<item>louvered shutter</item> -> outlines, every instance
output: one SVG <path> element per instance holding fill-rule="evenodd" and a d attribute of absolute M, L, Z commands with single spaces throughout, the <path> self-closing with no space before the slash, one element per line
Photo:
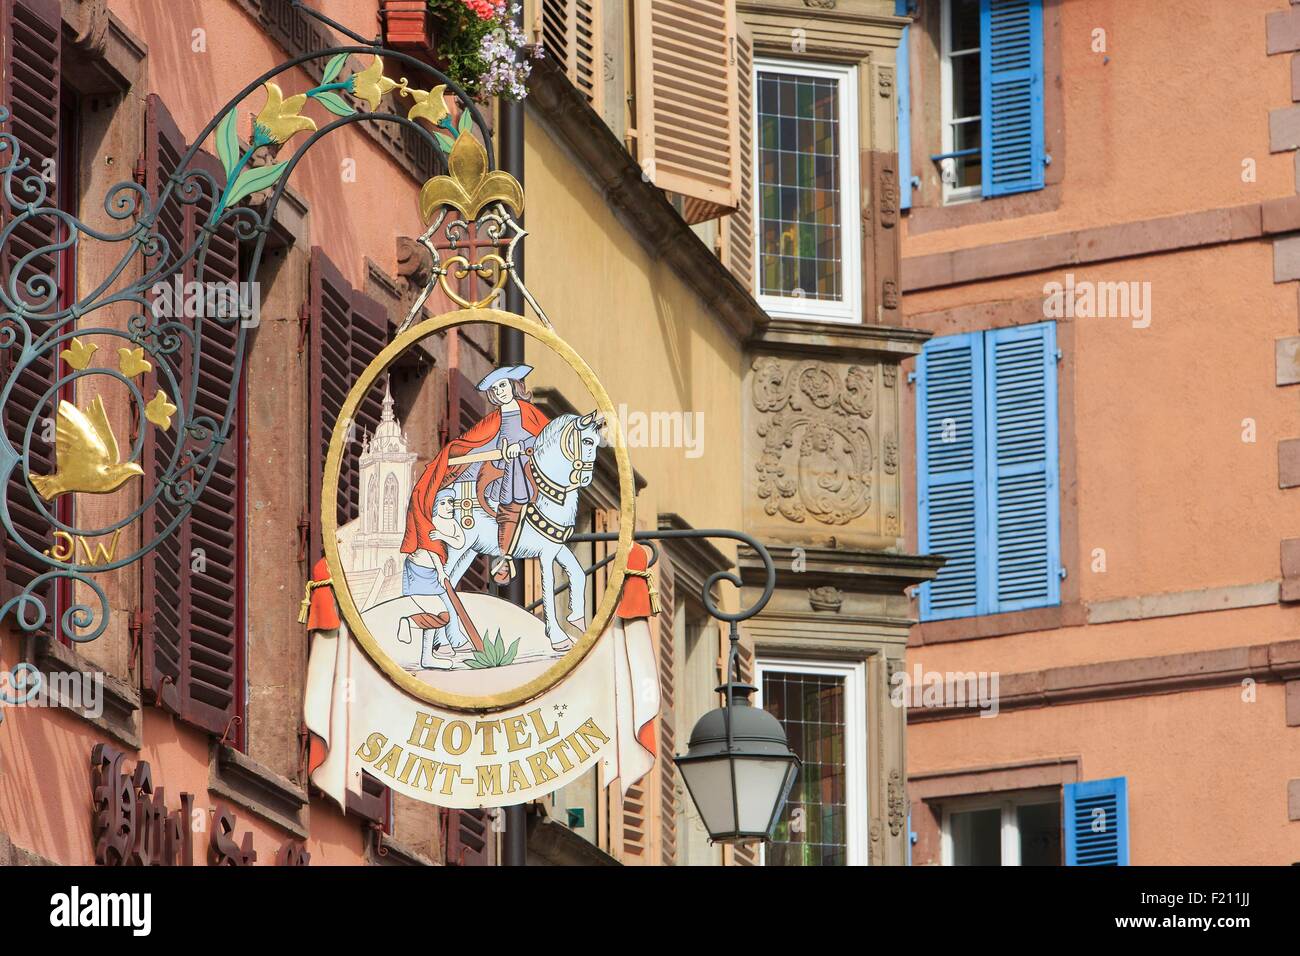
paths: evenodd
<path fill-rule="evenodd" d="M 981 90 L 983 195 L 989 197 L 1040 189 L 1044 186 L 1045 153 L 1043 103 L 1043 21 L 1042 0 L 981 0 Z"/>
<path fill-rule="evenodd" d="M 144 560 L 143 679 L 150 697 L 185 720 L 213 733 L 223 734 L 238 711 L 243 690 L 240 665 L 244 618 L 244 411 L 242 375 L 230 426 L 206 487 L 178 528 L 166 536 L 180 509 L 161 497 L 144 515 L 146 533 L 165 538 Z M 236 374 L 238 320 L 203 317 L 198 362 L 186 343 L 171 366 L 184 393 L 196 370 L 198 387 L 192 414 L 222 425 Z M 186 142 L 158 97 L 150 95 L 146 111 L 146 171 L 149 194 L 157 200 L 186 149 Z M 170 242 L 169 258 L 175 258 L 202 235 L 214 200 L 207 194 L 193 205 L 180 204 L 174 190 L 160 211 L 157 228 Z M 200 273 L 197 258 L 180 269 L 181 279 L 213 283 L 239 282 L 239 244 L 229 223 L 210 235 Z M 166 431 L 142 422 L 146 430 L 143 464 L 151 490 L 170 464 L 181 436 L 175 423 Z M 191 167 L 205 169 L 221 185 L 225 174 L 216 158 L 200 150 Z M 168 385 L 156 368 L 150 373 L 148 393 Z M 193 325 L 197 320 L 177 318 Z"/>
<path fill-rule="evenodd" d="M 1129 821 L 1126 777 L 1116 777 L 1102 780 L 1066 784 L 1064 788 L 1064 831 L 1067 866 L 1129 866 Z"/>
<path fill-rule="evenodd" d="M 754 268 L 756 239 L 754 214 L 754 89 L 752 37 L 747 26 L 738 20 L 736 34 L 736 73 L 738 104 L 737 116 L 739 131 L 739 198 L 736 212 L 722 220 L 722 232 L 724 244 L 723 260 L 747 291 L 755 292 Z"/>
<path fill-rule="evenodd" d="M 341 463 L 338 489 L 323 490 L 323 470 L 335 424 L 349 390 L 370 363 L 389 342 L 389 323 L 386 308 L 380 303 L 353 288 L 319 247 L 312 247 L 309 290 L 309 411 L 311 428 L 309 505 L 312 555 L 323 554 L 320 520 L 322 495 L 328 493 L 336 495 L 337 520 L 340 525 L 358 517 L 361 512 L 358 460 L 364 436 L 373 434 L 382 418 L 382 386 L 372 387 L 356 410 Z"/>
<path fill-rule="evenodd" d="M 636 0 L 637 62 L 637 117 L 638 159 L 645 175 L 658 187 L 683 197 L 683 215 L 689 223 L 703 222 L 736 209 L 739 202 L 739 134 L 734 43 L 736 28 L 735 0 Z"/>
<path fill-rule="evenodd" d="M 603 96 L 603 0 L 542 0 L 540 10 L 540 29 L 544 48 L 547 54 L 563 66 L 569 79 L 583 94 L 587 100 L 599 109 Z"/>
<path fill-rule="evenodd" d="M 237 700 L 243 691 L 238 672 L 243 636 L 245 543 L 244 496 L 244 378 L 238 366 L 239 318 L 206 316 L 201 325 L 201 348 L 197 362 L 197 389 L 194 414 L 222 424 L 239 378 L 230 426 L 206 487 L 195 503 L 190 516 L 189 630 L 186 663 L 186 716 L 190 721 L 215 733 L 222 733 L 237 710 Z M 196 278 L 203 283 L 239 283 L 239 245 L 232 224 L 226 223 L 212 234 L 200 267 L 196 262 Z M 212 212 L 212 199 L 206 195 L 190 209 L 192 237 L 199 237 Z M 226 180 L 218 159 L 200 150 L 193 166 L 206 169 L 221 186 Z"/>
<path fill-rule="evenodd" d="M 444 842 L 445 850 L 444 859 L 447 866 L 493 866 L 495 841 L 493 836 L 491 811 L 480 809 L 449 809 L 444 811 L 445 835 Z"/>
<path fill-rule="evenodd" d="M 1051 322 L 994 330 L 985 333 L 985 373 L 987 389 L 989 532 L 991 543 L 990 611 L 1004 612 L 1059 603 L 1060 582 L 1059 565 L 1059 523 L 1055 325 Z"/>
<path fill-rule="evenodd" d="M 3 129 L 14 136 L 29 167 L 21 176 L 52 174 L 59 170 L 61 58 L 60 49 L 61 14 L 58 0 L 1 0 L 0 15 L 3 19 L 3 101 L 12 113 Z M 56 357 L 46 352 L 22 368 L 3 408 L 3 424 L 8 440 L 21 455 L 28 420 L 41 408 L 30 446 L 30 472 L 49 475 L 55 470 L 53 442 L 44 442 L 41 418 L 54 419 L 58 396 L 42 401 L 58 376 Z M 45 293 L 27 294 L 24 283 L 37 276 L 58 276 L 63 283 L 58 255 L 47 254 L 35 257 L 15 278 L 14 271 L 24 255 L 52 244 L 61 237 L 57 218 L 42 215 L 19 224 L 6 245 L 0 275 L 6 291 L 16 277 L 19 301 L 38 301 Z M 31 546 L 40 550 L 50 542 L 51 524 L 38 510 L 22 464 L 11 473 L 7 495 L 10 517 L 16 531 Z M 6 542 L 0 603 L 22 591 L 49 566 L 26 552 L 15 542 Z M 48 582 L 36 592 L 47 608 L 45 633 L 50 633 L 54 589 Z M 7 379 L 18 359 L 16 348 L 0 354 L 0 369 Z M 57 175 L 46 175 L 47 206 L 58 205 Z M 7 225 L 14 211 L 7 201 L 0 201 L 0 225 Z M 17 178 L 13 186 L 17 199 L 27 198 Z"/>
<path fill-rule="evenodd" d="M 739 683 L 752 686 L 756 686 L 755 659 L 753 648 L 742 641 L 739 645 L 737 659 L 737 674 Z M 741 866 L 755 866 L 759 864 L 758 850 L 761 844 L 757 841 L 735 843 L 732 848 L 732 863 Z M 722 662 L 724 668 L 721 683 L 726 680 L 725 672 L 726 658 L 730 644 L 725 635 L 721 635 L 723 652 Z"/>
<path fill-rule="evenodd" d="M 900 191 L 900 209 L 910 209 L 912 205 L 911 136 L 910 79 L 910 27 L 905 27 L 902 32 L 896 57 L 897 157 Z M 909 0 L 895 0 L 895 16 L 908 16 Z"/>
<path fill-rule="evenodd" d="M 676 753 L 675 702 L 675 577 L 665 549 L 660 545 L 660 556 L 655 566 L 661 610 L 658 616 L 656 650 L 661 706 L 657 730 L 658 754 L 653 774 L 657 774 L 660 833 L 660 864 L 671 866 L 677 863 L 677 825 L 676 766 L 673 759 Z"/>
<path fill-rule="evenodd" d="M 190 523 L 187 519 L 168 534 L 182 509 L 161 494 L 143 517 L 144 538 L 160 538 L 159 544 L 142 558 L 143 612 L 142 639 L 142 683 L 152 699 L 177 715 L 182 713 L 183 640 L 188 625 L 190 590 L 188 586 Z M 152 204 L 157 203 L 185 150 L 185 141 L 159 97 L 150 95 L 146 104 L 146 185 Z M 137 427 L 147 428 L 141 461 L 150 495 L 177 455 L 178 428 L 162 430 L 141 421 Z M 189 208 L 172 198 L 159 208 L 154 230 L 166 239 L 168 258 L 175 258 L 189 243 Z M 161 362 L 168 362 L 178 384 L 189 381 L 189 349 L 183 348 L 168 358 L 153 358 L 154 369 L 148 374 L 146 393 L 152 395 L 161 386 L 172 387 L 158 371 Z M 192 277 L 193 263 L 187 263 L 180 273 L 185 282 Z M 147 260 L 147 268 L 157 264 Z"/>
<path fill-rule="evenodd" d="M 981 544 L 987 540 L 985 490 L 984 363 L 981 332 L 930 339 L 919 358 L 917 391 L 918 413 L 918 485 L 919 540 L 921 553 L 945 556 L 946 563 L 934 580 L 921 586 L 921 613 L 923 621 L 980 614 L 980 581 L 983 576 Z"/>

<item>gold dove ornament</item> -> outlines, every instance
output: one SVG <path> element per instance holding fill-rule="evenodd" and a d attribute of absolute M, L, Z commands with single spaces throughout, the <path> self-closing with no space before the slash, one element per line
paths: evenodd
<path fill-rule="evenodd" d="M 524 201 L 522 188 L 514 177 L 503 171 L 488 171 L 486 153 L 482 145 L 467 131 L 458 136 L 448 158 L 449 176 L 435 176 L 424 184 L 420 194 L 421 211 L 425 222 L 431 222 L 440 206 L 455 208 L 469 221 L 476 220 L 480 211 L 493 202 L 504 202 L 518 215 L 522 213 Z"/>
<path fill-rule="evenodd" d="M 109 424 L 101 397 L 97 395 L 85 412 L 66 400 L 59 401 L 56 419 L 56 471 L 50 475 L 30 475 L 30 481 L 40 495 L 48 501 L 68 492 L 104 494 L 114 491 L 131 477 L 143 475 L 142 467 L 133 462 L 121 462 L 118 444 Z"/>

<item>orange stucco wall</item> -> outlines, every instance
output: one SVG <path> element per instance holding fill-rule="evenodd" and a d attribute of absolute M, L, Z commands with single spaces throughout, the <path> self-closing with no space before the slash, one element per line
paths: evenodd
<path fill-rule="evenodd" d="M 1034 320 L 1047 282 L 1150 282 L 1151 325 L 1138 329 L 1125 317 L 1057 319 L 1061 377 L 1062 517 L 1076 526 L 1060 557 L 1083 613 L 1118 601 L 1268 585 L 1279 580 L 1279 540 L 1300 535 L 1300 508 L 1292 491 L 1278 488 L 1278 441 L 1299 433 L 1295 394 L 1274 384 L 1274 342 L 1300 329 L 1294 283 L 1274 284 L 1272 242 L 1251 240 L 916 291 L 903 297 L 906 321 L 941 335 Z M 1290 56 L 1265 56 L 1265 16 L 1288 5 L 1282 0 L 1143 2 L 1068 0 L 1059 4 L 1066 169 L 1058 209 L 904 237 L 904 262 L 935 253 L 1281 198 L 1296 193 L 1294 153 L 1269 154 L 1268 109 L 1290 105 Z M 1136 864 L 1290 864 L 1300 859 L 1300 822 L 1288 821 L 1287 783 L 1300 776 L 1300 728 L 1287 728 L 1283 683 L 1259 683 L 1249 703 L 1239 685 L 1003 712 L 993 719 L 970 718 L 914 723 L 907 728 L 910 775 L 1078 756 L 1082 780 L 1127 776 L 1132 860 Z M 1300 633 L 1300 608 L 1269 603 L 1248 607 L 1082 625 L 908 648 L 908 670 L 1017 673 L 1295 640 Z M 1106 30 L 1109 62 L 1089 48 L 1095 28 Z M 906 391 L 904 421 L 915 421 L 915 386 Z M 916 545 L 915 495 L 908 497 L 910 541 Z M 1243 181 L 1243 160 L 1255 160 L 1257 180 Z M 914 432 L 907 433 L 905 458 L 914 464 Z M 1095 570 L 1098 549 L 1104 550 L 1105 571 Z"/>

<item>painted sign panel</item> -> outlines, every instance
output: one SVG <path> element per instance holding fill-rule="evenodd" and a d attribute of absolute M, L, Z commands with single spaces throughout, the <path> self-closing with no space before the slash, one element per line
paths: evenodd
<path fill-rule="evenodd" d="M 326 554 L 316 576 L 332 586 L 312 594 L 308 626 L 315 632 L 309 665 L 306 721 L 313 734 L 312 781 L 342 802 L 343 789 L 359 790 L 362 772 L 407 795 L 444 806 L 466 808 L 520 803 L 552 791 L 598 766 L 605 781 L 620 777 L 628 787 L 654 763 L 652 722 L 658 706 L 644 553 L 636 549 L 629 593 L 624 593 L 633 526 L 631 470 L 610 400 L 589 368 L 551 329 L 521 316 L 489 309 L 467 309 L 412 327 L 383 351 L 353 386 L 337 422 L 326 465 L 323 521 Z M 528 400 L 529 365 L 496 367 L 477 383 L 492 410 L 447 443 L 420 468 L 381 379 L 390 364 L 428 335 L 475 321 L 518 328 L 566 361 L 592 396 L 590 410 L 551 418 Z M 599 454 L 614 455 L 621 493 L 620 536 L 589 622 L 589 575 L 569 542 Z M 540 584 L 537 614 L 503 598 L 464 589 L 465 573 L 478 561 L 501 583 L 526 572 Z M 360 487 L 339 490 L 350 421 L 371 390 L 383 388 L 381 422 L 347 470 Z M 339 526 L 331 488 L 361 501 L 359 518 Z"/>

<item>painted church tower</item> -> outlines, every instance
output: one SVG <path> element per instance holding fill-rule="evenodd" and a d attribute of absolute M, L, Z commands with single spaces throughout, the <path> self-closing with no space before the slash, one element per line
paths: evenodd
<path fill-rule="evenodd" d="M 363 440 L 363 448 L 358 462 L 361 503 L 360 527 L 354 539 L 354 568 L 358 570 L 376 568 L 399 552 L 405 529 L 405 509 L 412 491 L 417 454 L 408 451 L 408 440 L 394 414 L 394 401 L 386 383 L 381 420 L 374 433 Z"/>

